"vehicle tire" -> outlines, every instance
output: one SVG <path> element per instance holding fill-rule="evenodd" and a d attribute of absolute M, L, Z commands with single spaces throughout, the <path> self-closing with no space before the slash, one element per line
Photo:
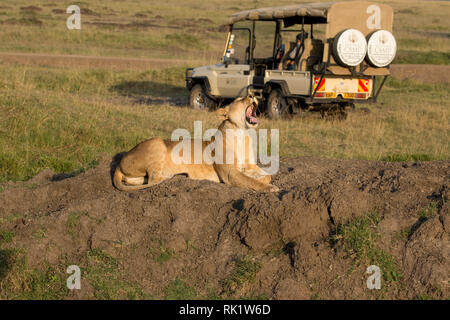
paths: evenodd
<path fill-rule="evenodd" d="M 266 112 L 269 118 L 272 119 L 278 119 L 282 117 L 282 112 L 283 108 L 286 104 L 287 103 L 280 89 L 273 89 L 269 95 L 267 101 Z M 286 113 L 288 108 L 284 108 L 284 113 Z"/>
<path fill-rule="evenodd" d="M 202 84 L 195 84 L 190 91 L 189 100 L 189 106 L 194 109 L 201 110 L 213 110 L 217 107 L 217 103 L 215 101 L 208 97 Z"/>

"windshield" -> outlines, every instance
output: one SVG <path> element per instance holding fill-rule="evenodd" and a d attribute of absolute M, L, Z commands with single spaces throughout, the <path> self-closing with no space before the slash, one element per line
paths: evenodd
<path fill-rule="evenodd" d="M 247 28 L 233 28 L 231 34 L 229 34 L 224 57 L 224 62 L 232 64 L 247 64 L 250 54 L 250 35 L 251 31 Z"/>

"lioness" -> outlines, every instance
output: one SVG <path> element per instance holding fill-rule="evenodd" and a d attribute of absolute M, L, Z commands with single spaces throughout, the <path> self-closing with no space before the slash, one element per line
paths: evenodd
<path fill-rule="evenodd" d="M 115 171 L 113 181 L 117 189 L 124 191 L 132 191 L 147 188 L 179 174 L 185 174 L 192 179 L 220 182 L 239 187 L 271 192 L 280 190 L 275 186 L 270 184 L 271 177 L 256 165 L 254 161 L 250 161 L 253 146 L 249 137 L 245 137 L 245 144 L 244 161 L 238 162 L 235 148 L 230 148 L 230 145 L 235 143 L 235 138 L 227 139 L 227 135 L 239 129 L 255 129 L 260 121 L 256 117 L 257 99 L 253 97 L 238 98 L 228 106 L 217 110 L 216 115 L 223 120 L 218 129 L 221 133 L 222 144 L 224 156 L 229 152 L 233 152 L 232 157 L 235 161 L 231 164 L 226 162 L 209 164 L 205 163 L 195 164 L 192 160 L 190 164 L 180 163 L 175 163 L 171 155 L 172 151 L 180 141 L 164 140 L 158 137 L 147 140 L 139 144 L 127 153 L 121 160 Z M 210 141 L 201 141 L 202 152 L 214 139 Z M 194 145 L 194 140 L 187 142 Z M 192 150 L 191 158 L 193 161 L 194 157 Z M 146 177 L 148 181 L 144 184 Z"/>

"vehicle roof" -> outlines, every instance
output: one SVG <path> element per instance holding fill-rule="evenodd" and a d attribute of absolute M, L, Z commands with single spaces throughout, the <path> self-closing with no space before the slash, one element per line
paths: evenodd
<path fill-rule="evenodd" d="M 284 20 L 297 17 L 305 17 L 304 21 L 306 24 L 317 23 L 327 23 L 327 16 L 329 9 L 337 2 L 326 2 L 324 3 L 309 3 L 287 6 L 255 9 L 238 12 L 230 16 L 225 24 L 230 25 L 240 21 L 249 20 L 268 21 L 272 21 L 280 19 Z"/>

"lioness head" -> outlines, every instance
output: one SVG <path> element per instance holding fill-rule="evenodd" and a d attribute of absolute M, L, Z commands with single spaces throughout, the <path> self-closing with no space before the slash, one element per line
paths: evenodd
<path fill-rule="evenodd" d="M 258 103 L 255 97 L 248 96 L 246 97 L 238 98 L 234 100 L 231 104 L 226 107 L 217 110 L 216 115 L 221 119 L 225 120 L 227 119 L 241 129 L 245 129 L 256 128 L 260 122 L 256 116 L 256 111 Z"/>

